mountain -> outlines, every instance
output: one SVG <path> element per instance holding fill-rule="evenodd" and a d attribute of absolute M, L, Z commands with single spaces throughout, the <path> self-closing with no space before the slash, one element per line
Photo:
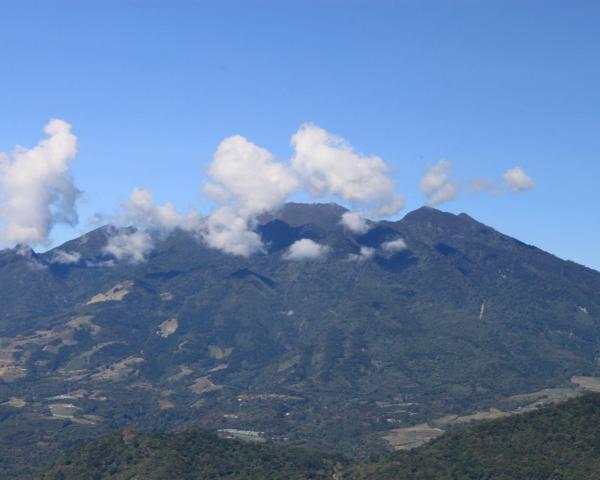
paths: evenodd
<path fill-rule="evenodd" d="M 428 444 L 411 451 L 381 455 L 366 462 L 349 463 L 335 457 L 299 450 L 225 440 L 207 432 L 195 431 L 167 434 L 138 434 L 128 431 L 113 433 L 75 449 L 36 476 L 38 480 L 85 480 L 95 478 L 161 480 L 178 479 L 304 479 L 336 478 L 340 480 L 448 480 L 455 479 L 476 480 L 549 479 L 582 480 L 597 478 L 600 471 L 600 395 L 588 395 L 559 405 L 451 431 Z"/>
<path fill-rule="evenodd" d="M 63 447 L 117 428 L 130 427 L 147 430 L 196 428 L 251 430 L 284 445 L 323 446 L 348 455 L 364 456 L 381 450 L 416 445 L 464 421 L 502 415 L 580 394 L 583 389 L 600 389 L 600 273 L 552 255 L 500 233 L 464 214 L 455 215 L 424 207 L 408 214 L 401 220 L 373 222 L 368 233 L 352 234 L 338 220 L 346 210 L 334 204 L 314 205 L 293 204 L 262 218 L 258 229 L 267 247 L 266 253 L 244 258 L 221 254 L 180 229 L 158 240 L 147 261 L 135 265 L 113 261 L 102 251 L 107 239 L 117 231 L 112 226 L 98 229 L 41 255 L 23 247 L 0 251 L 0 471 L 5 474 L 49 460 Z M 304 237 L 329 246 L 327 257 L 311 261 L 286 261 L 284 254 L 290 245 Z"/>

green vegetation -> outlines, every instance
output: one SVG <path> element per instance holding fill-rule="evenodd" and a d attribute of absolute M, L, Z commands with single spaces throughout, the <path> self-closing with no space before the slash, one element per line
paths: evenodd
<path fill-rule="evenodd" d="M 238 441 L 221 439 L 210 433 L 196 431 L 168 434 L 137 434 L 127 431 L 116 432 L 74 450 L 39 475 L 35 480 L 74 480 L 135 479 L 139 480 L 236 479 L 276 479 L 401 480 L 551 480 L 585 480 L 598 478 L 600 470 L 600 395 L 588 395 L 559 405 L 520 415 L 484 422 L 449 432 L 428 444 L 411 451 L 383 454 L 369 462 L 349 464 L 341 459 L 297 449 L 243 443 Z"/>
<path fill-rule="evenodd" d="M 571 400 L 557 407 L 546 408 L 535 412 L 482 423 L 468 428 L 451 432 L 414 451 L 390 454 L 372 463 L 354 466 L 345 478 L 352 480 L 376 479 L 381 480 L 513 480 L 520 479 L 543 480 L 586 480 L 600 478 L 600 395 L 590 395 L 582 398 Z"/>
<path fill-rule="evenodd" d="M 169 434 L 136 434 L 126 431 L 111 434 L 75 450 L 36 478 L 40 480 L 101 480 L 106 479 L 123 480 L 127 479 L 152 480 L 216 480 L 220 479 L 239 480 L 280 480 L 331 479 L 337 462 L 334 458 L 295 449 L 283 449 L 264 445 L 246 444 L 239 441 L 221 439 L 210 433 L 197 431 Z"/>

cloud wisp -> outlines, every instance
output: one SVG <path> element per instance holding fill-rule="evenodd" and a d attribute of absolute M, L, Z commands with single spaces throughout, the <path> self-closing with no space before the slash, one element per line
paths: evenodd
<path fill-rule="evenodd" d="M 363 261 L 369 260 L 375 255 L 376 249 L 371 247 L 365 246 L 361 246 L 358 254 L 350 254 L 347 259 L 350 261 L 365 262 Z"/>
<path fill-rule="evenodd" d="M 503 175 L 501 181 L 493 180 L 489 180 L 478 177 L 471 179 L 471 191 L 475 193 L 487 192 L 493 195 L 499 195 L 507 193 L 519 193 L 529 191 L 535 189 L 535 184 L 522 167 L 516 166 L 506 171 Z"/>
<path fill-rule="evenodd" d="M 150 233 L 143 231 L 127 231 L 121 230 L 109 237 L 106 244 L 103 248 L 104 253 L 113 257 L 117 260 L 121 260 L 130 263 L 139 263 L 145 260 L 148 253 L 153 249 L 154 243 Z"/>
<path fill-rule="evenodd" d="M 359 212 L 347 212 L 342 215 L 340 223 L 347 229 L 354 233 L 361 234 L 365 233 L 370 230 L 370 226 L 368 220 Z"/>
<path fill-rule="evenodd" d="M 80 253 L 75 251 L 71 252 L 59 249 L 54 251 L 52 256 L 50 262 L 54 264 L 60 264 L 64 265 L 75 264 L 80 262 L 82 257 Z"/>
<path fill-rule="evenodd" d="M 172 203 L 157 204 L 151 191 L 145 188 L 134 187 L 127 201 L 122 205 L 119 213 L 108 218 L 111 224 L 126 228 L 115 228 L 111 233 L 103 250 L 106 255 L 112 256 L 115 260 L 136 263 L 142 262 L 152 250 L 157 239 L 163 238 L 177 228 L 192 232 L 198 232 L 204 221 L 199 213 L 193 209 L 189 209 L 185 214 L 179 212 Z M 105 221 L 108 217 L 101 216 Z"/>
<path fill-rule="evenodd" d="M 396 253 L 408 249 L 406 242 L 401 238 L 393 240 L 384 242 L 381 246 L 382 250 L 388 253 Z"/>
<path fill-rule="evenodd" d="M 428 167 L 426 173 L 421 180 L 420 185 L 421 191 L 426 195 L 428 205 L 433 206 L 439 205 L 453 199 L 458 195 L 459 187 L 458 183 L 451 177 L 451 162 L 447 160 L 440 160 L 440 161 Z"/>
<path fill-rule="evenodd" d="M 514 192 L 521 192 L 531 190 L 535 188 L 535 185 L 531 178 L 528 176 L 522 168 L 517 166 L 512 168 L 505 172 L 503 176 L 503 180 L 509 191 Z"/>
<path fill-rule="evenodd" d="M 293 260 L 297 261 L 302 260 L 316 260 L 324 257 L 330 252 L 330 247 L 318 243 L 310 239 L 304 238 L 293 243 L 284 254 L 283 257 L 286 260 Z"/>

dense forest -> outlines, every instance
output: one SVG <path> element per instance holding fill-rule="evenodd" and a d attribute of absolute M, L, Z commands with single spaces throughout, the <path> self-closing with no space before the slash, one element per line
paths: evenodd
<path fill-rule="evenodd" d="M 337 462 L 335 458 L 302 450 L 281 448 L 254 443 L 245 443 L 237 440 L 223 439 L 212 433 L 203 431 L 192 431 L 169 434 L 138 434 L 128 431 L 118 431 L 105 436 L 71 452 L 63 459 L 38 476 L 38 480 L 89 480 L 112 479 L 118 480 L 133 479 L 145 480 L 256 479 L 290 480 L 311 479 L 331 479 Z"/>
<path fill-rule="evenodd" d="M 524 414 L 476 424 L 449 432 L 428 444 L 411 451 L 385 454 L 364 463 L 350 463 L 340 458 L 298 449 L 291 449 L 219 438 L 211 433 L 196 431 L 168 434 L 137 434 L 127 431 L 112 433 L 72 451 L 38 476 L 36 480 L 136 479 L 140 480 L 269 479 L 410 480 L 514 480 L 519 479 L 542 480 L 580 480 L 600 478 L 600 395 L 588 395 L 559 405 Z"/>
<path fill-rule="evenodd" d="M 588 395 L 565 403 L 556 407 L 545 408 L 538 411 L 487 422 L 447 433 L 429 444 L 409 452 L 399 452 L 383 457 L 377 461 L 352 467 L 349 477 L 353 480 L 365 479 L 392 480 L 515 480 L 519 479 L 542 480 L 580 480 L 600 478 L 600 395 Z"/>

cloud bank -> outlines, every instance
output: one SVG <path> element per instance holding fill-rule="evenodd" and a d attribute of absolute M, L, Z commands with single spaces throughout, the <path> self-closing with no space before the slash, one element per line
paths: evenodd
<path fill-rule="evenodd" d="M 343 214 L 340 223 L 349 231 L 359 234 L 367 232 L 371 226 L 365 216 L 384 217 L 397 214 L 404 206 L 404 199 L 395 189 L 389 167 L 380 156 L 360 154 L 345 140 L 312 123 L 304 123 L 291 138 L 292 154 L 288 161 L 278 160 L 267 150 L 238 135 L 227 137 L 219 144 L 207 169 L 208 178 L 202 189 L 214 202 L 214 209 L 206 218 L 193 209 L 180 213 L 172 203 L 157 204 L 151 191 L 145 188 L 134 188 L 118 213 L 107 218 L 115 225 L 132 229 L 114 229 L 104 248 L 104 253 L 122 261 L 133 262 L 143 261 L 151 251 L 156 240 L 179 228 L 188 231 L 208 246 L 229 254 L 247 257 L 253 254 L 266 252 L 256 228 L 259 215 L 279 208 L 293 194 L 304 194 L 316 199 L 337 199 L 354 210 Z M 76 203 L 80 194 L 71 177 L 70 167 L 77 154 L 77 140 L 68 123 L 55 118 L 43 128 L 47 137 L 30 149 L 19 147 L 12 153 L 0 153 L 0 245 L 10 246 L 22 244 L 46 245 L 52 227 L 59 223 L 75 224 L 77 220 Z M 459 183 L 452 177 L 450 161 L 442 160 L 428 167 L 419 187 L 426 196 L 428 205 L 439 205 L 456 197 L 459 191 Z M 474 177 L 470 188 L 477 192 L 487 191 L 495 194 L 503 191 L 517 193 L 535 188 L 534 182 L 520 166 L 506 171 L 500 180 L 492 181 Z M 284 256 L 287 260 L 316 259 L 327 254 L 329 248 L 304 238 L 291 246 Z M 79 262 L 80 258 L 72 252 L 57 251 L 52 262 L 66 264 Z M 407 248 L 403 240 L 398 239 L 381 245 L 383 252 L 394 252 Z M 358 261 L 371 258 L 375 251 L 365 248 L 351 258 Z"/>
<path fill-rule="evenodd" d="M 77 139 L 73 134 L 69 124 L 59 119 L 55 119 L 48 122 L 44 128 L 47 137 L 30 150 L 19 146 L 12 154 L 0 153 L 0 243 L 6 246 L 22 243 L 44 245 L 49 243 L 49 234 L 52 227 L 59 223 L 76 224 L 78 219 L 75 207 L 80 192 L 75 186 L 70 174 L 70 166 L 77 153 Z"/>

